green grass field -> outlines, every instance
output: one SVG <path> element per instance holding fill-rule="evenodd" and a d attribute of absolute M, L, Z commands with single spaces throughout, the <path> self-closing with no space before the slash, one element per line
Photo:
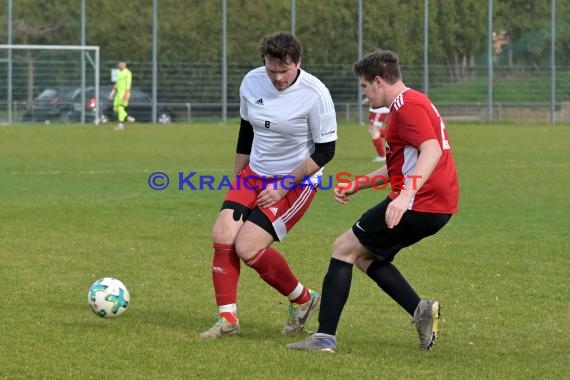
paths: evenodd
<path fill-rule="evenodd" d="M 447 125 L 459 170 L 461 189 L 460 212 L 439 234 L 401 252 L 394 261 L 423 298 L 436 298 L 444 305 L 442 333 L 436 349 L 427 353 L 418 352 L 416 330 L 407 326 L 411 319 L 364 275 L 355 271 L 351 293 L 338 330 L 339 352 L 334 354 L 287 351 L 285 345 L 295 340 L 279 334 L 286 319 L 286 301 L 243 264 L 239 298 L 241 337 L 203 342 L 196 335 L 213 323 L 216 310 L 210 276 L 211 250 L 210 231 L 225 191 L 177 190 L 177 172 L 219 176 L 232 173 L 236 122 L 229 126 L 202 124 L 162 126 L 136 125 L 119 134 L 108 126 L 13 126 L 0 128 L 0 278 L 2 342 L 0 346 L 0 379 L 56 378 L 181 379 L 294 379 L 405 379 L 428 378 L 455 379 L 567 379 L 570 368 L 570 341 L 568 333 L 569 225 L 570 126 Z M 365 209 L 386 195 L 373 189 L 356 195 L 347 207 L 336 204 L 329 190 L 319 192 L 311 209 L 286 240 L 278 245 L 303 283 L 320 290 L 333 242 Z M 336 158 L 326 167 L 326 175 L 344 171 L 363 174 L 373 169 L 374 152 L 364 125 L 341 125 Z M 124 281 L 132 294 L 128 313 L 115 320 L 100 319 L 87 306 L 87 289 L 95 279 L 112 275 Z M 146 183 L 150 172 L 165 171 L 172 179 L 168 189 L 154 192 Z M 308 328 L 316 329 L 316 317 Z"/>

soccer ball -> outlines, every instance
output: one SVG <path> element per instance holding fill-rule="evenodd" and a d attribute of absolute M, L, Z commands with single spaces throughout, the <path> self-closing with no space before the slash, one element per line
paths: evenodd
<path fill-rule="evenodd" d="M 130 299 L 130 295 L 125 285 L 118 279 L 109 277 L 105 277 L 94 282 L 89 289 L 88 294 L 88 302 L 94 313 L 103 318 L 111 318 L 119 316 L 127 310 Z"/>

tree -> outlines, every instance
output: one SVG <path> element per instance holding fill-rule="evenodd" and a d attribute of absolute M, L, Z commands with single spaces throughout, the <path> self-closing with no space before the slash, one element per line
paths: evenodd
<path fill-rule="evenodd" d="M 14 44 L 42 44 L 49 40 L 49 36 L 57 34 L 65 38 L 70 36 L 70 29 L 65 21 L 70 21 L 65 17 L 60 16 L 65 8 L 62 4 L 45 0 L 38 0 L 33 2 L 24 0 L 19 2 L 14 2 L 13 7 L 14 16 L 13 21 L 12 39 Z M 34 61 L 38 57 L 28 49 L 20 59 L 16 55 L 15 60 L 21 59 L 27 67 L 26 98 L 28 104 L 33 103 L 35 78 L 34 77 Z"/>
<path fill-rule="evenodd" d="M 158 41 L 159 83 L 167 85 L 161 91 L 187 96 L 188 88 L 218 96 L 220 86 L 197 88 L 195 80 L 219 82 L 221 74 L 222 40 L 222 1 L 186 0 L 160 0 L 158 4 Z M 328 82 L 350 82 L 353 78 L 351 66 L 358 58 L 357 0 L 297 0 L 296 33 L 304 47 L 303 65 Z M 487 55 L 487 2 L 482 0 L 430 0 L 429 5 L 429 62 L 432 72 L 441 65 L 443 74 L 455 82 L 471 79 L 478 64 L 486 65 Z M 118 7 L 116 0 L 86 1 L 86 44 L 100 46 L 102 72 L 107 72 L 121 57 L 132 63 L 135 82 L 148 86 L 151 78 L 149 70 L 152 53 L 152 0 L 129 0 L 127 9 Z M 413 70 L 423 63 L 424 45 L 424 2 L 420 0 L 363 0 L 363 51 L 378 47 L 397 52 L 403 65 L 413 69 L 405 71 L 406 79 L 413 84 L 420 84 L 423 69 Z M 548 64 L 550 59 L 550 1 L 530 2 L 526 0 L 494 0 L 494 31 L 506 31 L 511 41 L 496 58 L 498 63 L 505 62 L 513 68 L 532 65 L 539 67 Z M 263 35 L 276 30 L 291 30 L 291 0 L 227 0 L 228 53 L 229 69 L 240 78 L 247 69 L 259 65 L 258 42 Z M 65 45 L 80 45 L 81 20 L 79 0 L 13 0 L 14 43 Z M 557 62 L 562 65 L 570 60 L 570 1 L 557 0 Z M 39 79 L 34 77 L 34 56 L 21 58 L 28 68 L 27 96 L 30 100 L 34 85 Z M 0 39 L 6 36 L 6 19 L 0 16 Z M 232 79 L 230 92 L 235 93 L 238 79 Z M 7 0 L 0 0 L 0 6 L 5 9 Z"/>
<path fill-rule="evenodd" d="M 504 30 L 510 38 L 511 43 L 506 46 L 504 57 L 505 56 L 508 64 L 513 70 L 520 66 L 529 65 L 541 65 L 547 63 L 548 59 L 550 24 L 550 2 L 544 1 L 529 2 L 524 0 L 504 0 L 499 3 L 496 20 L 494 22 L 496 31 Z"/>

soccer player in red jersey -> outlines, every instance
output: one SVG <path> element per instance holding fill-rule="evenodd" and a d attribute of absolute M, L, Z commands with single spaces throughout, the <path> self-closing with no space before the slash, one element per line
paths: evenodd
<path fill-rule="evenodd" d="M 389 109 L 385 107 L 374 108 L 370 106 L 369 109 L 369 118 L 368 131 L 377 154 L 377 157 L 373 158 L 373 162 L 384 162 L 386 153 L 384 145 L 385 126 L 389 113 Z M 363 105 L 370 105 L 369 99 L 365 98 L 363 101 Z"/>
<path fill-rule="evenodd" d="M 281 241 L 306 212 L 314 197 L 324 165 L 333 158 L 337 136 L 336 114 L 330 92 L 319 79 L 300 68 L 302 51 L 299 41 L 289 32 L 277 32 L 264 37 L 260 44 L 260 54 L 264 65 L 247 72 L 240 86 L 240 108 L 241 122 L 236 151 L 235 171 L 236 177 L 226 195 L 213 229 L 214 252 L 212 275 L 219 318 L 213 326 L 199 335 L 203 338 L 216 338 L 238 334 L 240 330 L 237 315 L 237 292 L 241 261 L 256 271 L 262 279 L 289 300 L 289 318 L 282 331 L 287 336 L 302 330 L 312 312 L 318 308 L 320 295 L 302 284 L 293 273 L 283 255 L 271 245 L 276 241 Z"/>
<path fill-rule="evenodd" d="M 344 204 L 359 190 L 381 185 L 388 179 L 392 190 L 387 198 L 364 213 L 353 226 L 335 240 L 332 256 L 323 284 L 318 332 L 301 341 L 287 345 L 289 349 L 328 351 L 336 351 L 336 331 L 343 308 L 348 298 L 354 264 L 364 272 L 412 317 L 420 338 L 419 350 L 430 350 L 435 343 L 438 334 L 439 302 L 432 300 L 422 300 L 392 262 L 400 250 L 438 232 L 457 211 L 459 190 L 456 168 L 451 151 L 451 146 L 442 117 L 427 96 L 406 86 L 403 82 L 397 55 L 390 51 L 377 49 L 370 52 L 354 65 L 353 69 L 366 96 L 374 107 L 386 106 L 391 109 L 386 128 L 387 164 L 374 172 L 367 175 L 368 182 L 362 179 L 338 186 L 334 192 L 337 201 Z M 374 177 L 376 183 L 369 183 Z"/>

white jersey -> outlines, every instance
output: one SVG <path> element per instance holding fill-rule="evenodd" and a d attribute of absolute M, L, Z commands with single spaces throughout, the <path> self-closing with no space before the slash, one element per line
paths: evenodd
<path fill-rule="evenodd" d="M 334 105 L 329 91 L 319 79 L 301 69 L 296 81 L 287 89 L 280 91 L 273 85 L 264 67 L 259 67 L 246 74 L 240 86 L 240 112 L 241 118 L 248 120 L 253 127 L 254 136 L 250 159 L 250 167 L 259 176 L 281 176 L 288 175 L 315 151 L 315 143 L 325 143 L 337 140 L 337 125 Z M 310 178 L 314 184 L 322 173 L 322 168 Z"/>

